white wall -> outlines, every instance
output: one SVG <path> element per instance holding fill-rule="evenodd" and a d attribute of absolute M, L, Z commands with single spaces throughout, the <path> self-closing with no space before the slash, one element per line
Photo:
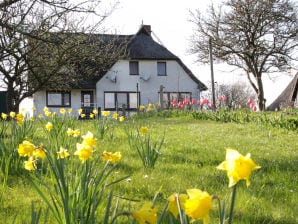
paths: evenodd
<path fill-rule="evenodd" d="M 157 76 L 157 61 L 149 60 L 139 60 L 139 71 L 140 75 L 129 75 L 129 60 L 119 60 L 111 69 L 96 85 L 97 91 L 96 99 L 99 106 L 104 110 L 104 91 L 135 91 L 137 90 L 136 86 L 138 82 L 139 89 L 140 93 L 141 104 L 146 105 L 149 103 L 159 103 L 158 94 L 161 84 L 165 87 L 163 92 L 192 92 L 192 96 L 197 99 L 199 96 L 199 91 L 197 88 L 198 86 L 189 76 L 176 61 L 166 61 L 167 65 L 167 76 Z M 150 78 L 147 82 L 139 78 L 142 76 L 150 76 Z M 116 82 L 113 82 L 107 78 L 109 77 L 114 77 L 116 74 Z"/>
<path fill-rule="evenodd" d="M 44 112 L 43 110 L 46 105 L 46 91 L 37 91 L 33 96 L 33 105 L 36 109 L 36 110 L 33 115 L 44 114 Z M 75 117 L 76 116 L 78 115 L 77 110 L 81 108 L 81 91 L 83 90 L 75 89 L 71 91 L 71 107 L 73 111 L 72 113 Z M 54 112 L 59 113 L 60 109 L 63 108 L 68 109 L 68 107 L 48 107 L 51 112 Z"/>

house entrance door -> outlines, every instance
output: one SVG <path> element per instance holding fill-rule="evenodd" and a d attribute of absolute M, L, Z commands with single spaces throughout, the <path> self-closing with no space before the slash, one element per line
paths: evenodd
<path fill-rule="evenodd" d="M 83 113 L 87 115 L 87 116 L 92 112 L 94 105 L 93 91 L 81 91 L 81 107 L 83 111 Z"/>

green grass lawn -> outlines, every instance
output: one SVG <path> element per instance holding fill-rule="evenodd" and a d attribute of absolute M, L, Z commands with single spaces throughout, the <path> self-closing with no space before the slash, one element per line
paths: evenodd
<path fill-rule="evenodd" d="M 260 223 L 269 224 L 293 224 L 298 223 L 298 135 L 297 131 L 289 131 L 284 129 L 272 128 L 250 123 L 246 124 L 224 123 L 211 121 L 197 120 L 185 116 L 176 118 L 163 118 L 129 119 L 108 129 L 103 139 L 98 138 L 96 152 L 100 153 L 104 151 L 121 151 L 122 159 L 112 177 L 116 179 L 130 174 L 129 179 L 116 184 L 112 186 L 113 193 L 124 198 L 119 201 L 120 205 L 127 205 L 130 199 L 134 201 L 129 203 L 133 207 L 137 206 L 146 201 L 152 201 L 155 194 L 159 192 L 156 201 L 157 207 L 161 210 L 169 196 L 174 192 L 185 193 L 186 189 L 197 188 L 206 191 L 212 195 L 217 195 L 222 200 L 229 200 L 232 190 L 228 186 L 228 179 L 225 171 L 215 169 L 225 158 L 226 148 L 236 149 L 243 155 L 250 153 L 253 160 L 263 168 L 252 172 L 251 177 L 251 185 L 246 188 L 245 181 L 241 181 L 238 186 L 233 223 L 242 224 Z M 0 211 L 0 223 L 11 223 L 16 215 L 16 223 L 30 223 L 31 204 L 32 200 L 36 207 L 43 206 L 43 202 L 23 174 L 9 176 L 7 186 L 5 190 Z M 165 141 L 158 159 L 154 168 L 144 168 L 135 150 L 130 149 L 124 129 L 128 127 L 137 129 L 142 126 L 147 126 L 152 137 L 158 140 L 165 133 Z M 82 133 L 87 131 L 96 132 L 91 121 L 77 121 L 74 125 L 80 128 Z M 218 209 L 215 200 L 210 216 L 210 223 L 218 223 Z M 35 133 L 36 138 L 43 140 L 42 134 Z"/>

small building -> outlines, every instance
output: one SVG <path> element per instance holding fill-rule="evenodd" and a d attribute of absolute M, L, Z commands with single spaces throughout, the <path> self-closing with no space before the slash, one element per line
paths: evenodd
<path fill-rule="evenodd" d="M 79 82 L 77 86 L 68 90 L 55 91 L 48 89 L 36 92 L 33 96 L 33 102 L 37 114 L 43 113 L 43 108 L 47 107 L 53 111 L 57 111 L 61 108 L 72 108 L 74 111 L 81 108 L 86 111 L 90 111 L 95 108 L 112 111 L 121 110 L 123 105 L 128 112 L 137 110 L 139 105 L 144 105 L 162 103 L 165 107 L 169 105 L 172 99 L 183 100 L 185 97 L 199 99 L 202 92 L 208 89 L 191 71 L 179 58 L 162 45 L 154 40 L 151 34 L 151 25 L 142 25 L 135 35 L 126 35 L 124 39 L 129 39 L 127 47 L 127 56 L 118 60 L 109 70 L 98 78 L 90 79 L 89 81 Z M 160 92 L 164 94 L 160 98 Z M 159 102 L 161 98 L 163 102 Z"/>
<path fill-rule="evenodd" d="M 280 95 L 272 102 L 270 106 L 267 107 L 267 110 L 273 110 L 271 111 L 278 110 L 285 108 L 298 108 L 298 72 L 288 85 Z"/>

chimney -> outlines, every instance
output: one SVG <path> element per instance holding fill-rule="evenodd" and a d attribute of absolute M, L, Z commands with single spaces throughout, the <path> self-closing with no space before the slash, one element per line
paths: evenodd
<path fill-rule="evenodd" d="M 142 28 L 147 32 L 150 37 L 151 35 L 151 31 L 152 33 L 151 29 L 151 25 L 142 25 Z"/>

